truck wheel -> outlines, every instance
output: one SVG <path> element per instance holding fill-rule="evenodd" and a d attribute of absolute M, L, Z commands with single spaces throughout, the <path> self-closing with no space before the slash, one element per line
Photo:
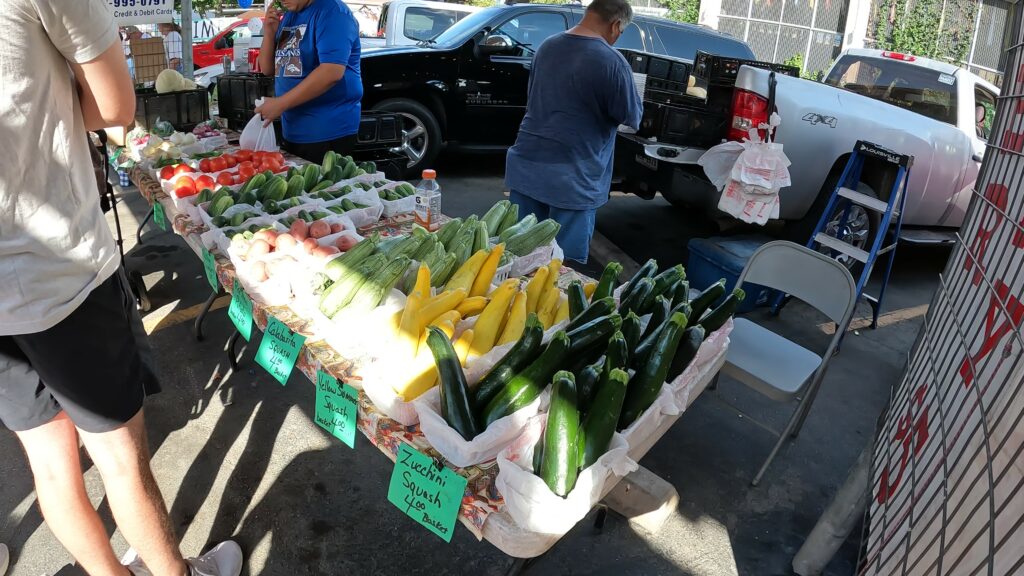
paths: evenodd
<path fill-rule="evenodd" d="M 441 132 L 439 124 L 432 112 L 424 105 L 414 100 L 403 98 L 383 100 L 374 106 L 374 110 L 398 113 L 403 117 L 402 144 L 391 151 L 406 156 L 407 162 L 402 172 L 406 178 L 416 176 L 424 169 L 431 167 L 441 148 Z"/>
<path fill-rule="evenodd" d="M 846 241 L 856 247 L 870 252 L 869 243 L 873 238 L 880 225 L 880 214 L 855 204 L 851 208 L 850 216 L 842 235 Z M 812 234 L 827 204 L 832 191 L 838 181 L 838 174 L 834 178 L 830 177 L 819 193 L 818 197 L 807 214 L 802 220 L 791 223 L 787 226 L 787 235 L 790 240 L 802 245 L 806 245 Z M 842 216 L 842 209 L 837 207 L 826 223 L 825 232 L 835 236 Z M 835 258 L 847 267 L 855 276 L 862 267 L 858 261 L 844 255 L 839 255 Z M 858 183 L 858 191 L 877 199 L 878 195 L 868 184 Z M 822 253 L 831 254 L 830 250 L 822 248 Z"/>

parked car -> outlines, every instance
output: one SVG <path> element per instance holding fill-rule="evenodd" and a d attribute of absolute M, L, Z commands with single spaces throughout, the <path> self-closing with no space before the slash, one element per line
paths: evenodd
<path fill-rule="evenodd" d="M 991 126 L 999 89 L 972 73 L 950 64 L 899 53 L 866 49 L 851 49 L 842 53 L 820 83 L 776 74 L 775 107 L 782 120 L 775 137 L 791 160 L 792 185 L 780 191 L 780 219 L 793 222 L 794 239 L 805 241 L 816 224 L 857 140 L 866 140 L 915 158 L 908 187 L 902 239 L 913 242 L 948 242 L 964 218 Z M 655 145 L 641 136 L 619 133 L 616 154 L 623 189 L 651 198 L 658 191 L 672 203 L 714 210 L 720 196 L 695 162 L 704 151 L 701 146 L 676 146 L 676 158 L 666 163 Z M 726 105 L 723 139 L 740 140 L 745 128 L 768 119 L 769 71 L 743 65 L 737 72 L 731 106 Z M 877 213 L 855 206 L 850 241 L 861 248 L 880 222 Z M 864 171 L 869 175 L 859 191 L 877 197 L 888 193 L 892 183 L 872 179 L 870 165 Z"/>
<path fill-rule="evenodd" d="M 221 63 L 223 56 L 233 57 L 233 47 L 236 39 L 243 39 L 246 43 L 251 39 L 251 33 L 246 21 L 240 20 L 232 23 L 207 41 L 193 44 L 193 57 L 194 67 L 198 69 Z"/>
<path fill-rule="evenodd" d="M 364 108 L 400 112 L 406 118 L 402 151 L 408 158 L 408 172 L 413 174 L 432 164 L 443 146 L 480 150 L 503 150 L 514 143 L 526 106 L 529 72 L 535 50 L 548 37 L 572 27 L 581 19 L 584 9 L 581 5 L 517 4 L 487 8 L 468 15 L 437 36 L 421 42 L 419 46 L 401 46 L 365 50 L 362 60 Z M 698 48 L 750 58 L 753 54 L 743 42 L 709 29 L 653 17 L 637 16 L 621 37 L 617 46 L 692 59 Z"/>
<path fill-rule="evenodd" d="M 393 0 L 383 4 L 377 26 L 377 37 L 385 39 L 385 46 L 412 45 L 433 39 L 467 15 L 480 10 L 482 8 L 469 5 L 426 0 Z"/>

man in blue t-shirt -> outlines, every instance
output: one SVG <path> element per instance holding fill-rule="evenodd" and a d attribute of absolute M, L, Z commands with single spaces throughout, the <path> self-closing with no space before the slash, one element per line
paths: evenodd
<path fill-rule="evenodd" d="M 552 218 L 562 224 L 557 239 L 567 258 L 586 264 L 597 209 L 607 202 L 611 181 L 614 144 L 617 127 L 623 124 L 638 129 L 642 114 L 642 105 L 628 64 L 622 54 L 612 47 L 632 19 L 632 9 L 626 0 L 593 0 L 578 26 L 545 41 L 536 52 L 529 81 L 527 108 L 516 142 L 507 154 L 506 185 L 510 191 L 510 199 L 520 207 L 520 214 L 534 213 L 539 219 Z"/>
<path fill-rule="evenodd" d="M 268 123 L 281 117 L 283 127 L 284 149 L 311 162 L 320 162 L 326 151 L 333 150 L 341 154 L 349 154 L 355 143 L 361 112 L 362 86 L 360 68 L 360 43 L 357 22 L 348 7 L 340 0 L 280 0 L 287 11 L 282 19 L 277 8 L 269 7 L 264 22 L 264 35 L 258 62 L 263 73 L 275 77 L 275 97 L 267 97 L 257 110 Z"/>

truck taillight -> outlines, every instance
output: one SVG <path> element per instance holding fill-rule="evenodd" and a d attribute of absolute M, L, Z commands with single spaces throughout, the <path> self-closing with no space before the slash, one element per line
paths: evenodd
<path fill-rule="evenodd" d="M 896 52 L 888 51 L 883 51 L 882 53 L 883 57 L 908 62 L 913 62 L 916 60 L 916 56 Z"/>
<path fill-rule="evenodd" d="M 748 137 L 748 131 L 752 128 L 757 128 L 758 124 L 768 123 L 769 116 L 767 99 L 753 92 L 741 89 L 735 89 L 733 99 L 732 114 L 732 120 L 728 133 L 728 140 L 741 141 Z M 765 136 L 762 131 L 762 138 Z"/>

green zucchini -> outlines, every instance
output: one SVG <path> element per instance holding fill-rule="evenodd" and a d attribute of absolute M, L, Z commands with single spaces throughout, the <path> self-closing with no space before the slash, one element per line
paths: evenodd
<path fill-rule="evenodd" d="M 493 235 L 498 236 L 518 221 L 519 209 L 519 205 L 515 204 L 510 204 L 502 220 L 499 224 L 498 231 Z"/>
<path fill-rule="evenodd" d="M 569 315 L 570 319 L 575 318 L 587 308 L 588 304 L 582 283 L 578 280 L 573 280 L 570 284 L 567 291 L 569 308 L 570 310 Z"/>
<path fill-rule="evenodd" d="M 469 390 L 463 370 L 452 344 L 446 334 L 436 326 L 428 326 L 427 344 L 434 358 L 439 378 L 440 404 L 441 414 L 447 423 L 466 440 L 471 442 L 481 431 L 474 412 L 471 407 L 469 396 Z"/>
<path fill-rule="evenodd" d="M 473 403 L 476 413 L 481 413 L 488 404 L 506 385 L 515 375 L 537 358 L 542 344 L 543 332 L 543 326 L 535 313 L 531 313 L 527 318 L 523 332 L 519 339 L 502 359 L 497 362 L 491 369 L 478 383 L 473 393 Z"/>
<path fill-rule="evenodd" d="M 510 226 L 504 230 L 499 235 L 499 242 L 507 242 L 507 240 L 519 233 L 529 229 L 538 222 L 537 216 L 531 213 L 526 215 L 524 218 L 517 223 Z"/>
<path fill-rule="evenodd" d="M 592 296 L 594 301 L 607 297 L 612 296 L 618 284 L 618 277 L 622 272 L 623 268 L 621 264 L 613 261 L 608 263 L 605 267 L 600 278 L 597 286 Z"/>
<path fill-rule="evenodd" d="M 692 310 L 692 318 L 699 320 L 708 309 L 725 294 L 725 279 L 723 278 L 710 286 L 693 299 L 690 303 Z"/>
<path fill-rule="evenodd" d="M 718 307 L 704 315 L 699 323 L 705 330 L 707 336 L 722 327 L 729 318 L 734 315 L 738 307 L 745 297 L 745 291 L 737 287 Z"/>
<path fill-rule="evenodd" d="M 604 370 L 606 373 L 615 368 L 626 369 L 628 360 L 629 353 L 628 344 L 621 330 L 615 332 L 608 341 L 607 349 L 605 353 Z"/>
<path fill-rule="evenodd" d="M 488 225 L 483 221 L 476 222 L 477 223 L 472 246 L 472 254 L 482 250 L 488 249 Z"/>
<path fill-rule="evenodd" d="M 532 468 L 535 474 L 538 475 L 541 468 L 544 451 L 544 437 L 543 433 L 534 446 L 533 461 L 532 459 L 533 464 Z"/>
<path fill-rule="evenodd" d="M 555 238 L 561 227 L 559 223 L 552 219 L 547 219 L 524 231 L 512 236 L 505 241 L 506 245 L 506 250 L 517 256 L 525 256 L 540 247 L 551 243 Z"/>
<path fill-rule="evenodd" d="M 677 283 L 685 279 L 685 271 L 682 265 L 677 265 L 663 271 L 654 277 L 654 286 L 653 295 L 667 295 L 668 298 L 672 298 L 672 291 Z"/>
<path fill-rule="evenodd" d="M 496 236 L 499 232 L 499 227 L 505 216 L 511 204 L 510 200 L 501 200 L 493 205 L 480 220 L 486 225 L 486 232 L 488 236 Z"/>
<path fill-rule="evenodd" d="M 452 242 L 455 238 L 463 222 L 462 218 L 453 218 L 444 224 L 436 233 L 437 240 L 448 250 Z"/>
<path fill-rule="evenodd" d="M 641 321 L 638 315 L 634 312 L 630 312 L 624 317 L 621 331 L 625 339 L 630 356 L 633 355 L 642 338 Z"/>
<path fill-rule="evenodd" d="M 628 296 L 621 300 L 619 308 L 623 314 L 634 311 L 639 315 L 643 315 L 642 304 L 652 292 L 654 287 L 654 280 L 650 278 L 643 278 L 638 283 L 635 289 L 630 292 Z"/>
<path fill-rule="evenodd" d="M 555 494 L 564 497 L 568 495 L 575 485 L 579 468 L 579 456 L 578 441 L 580 421 L 577 405 L 577 392 L 573 376 L 570 372 L 561 371 L 554 374 L 553 389 L 547 422 L 544 433 L 544 447 L 539 476 Z"/>
<path fill-rule="evenodd" d="M 668 319 L 670 311 L 670 302 L 663 296 L 659 295 L 655 299 L 652 307 L 651 314 L 647 327 L 643 334 L 644 337 L 647 337 L 663 324 Z"/>
<path fill-rule="evenodd" d="M 350 301 L 357 291 L 375 271 L 387 265 L 387 256 L 375 254 L 363 260 L 351 267 L 346 268 L 322 294 L 319 305 L 321 311 L 329 318 L 333 317 L 339 311 Z M 325 274 L 330 275 L 325 270 Z"/>
<path fill-rule="evenodd" d="M 620 302 L 631 294 L 636 288 L 641 279 L 653 277 L 657 271 L 657 261 L 652 258 L 642 265 L 632 277 L 620 294 Z"/>
<path fill-rule="evenodd" d="M 613 333 L 621 327 L 622 321 L 618 314 L 613 314 L 596 319 L 566 333 L 571 341 L 569 352 L 570 357 L 574 357 L 593 346 L 604 347 Z"/>
<path fill-rule="evenodd" d="M 569 338 L 564 331 L 557 331 L 543 352 L 533 362 L 510 379 L 506 385 L 485 407 L 481 416 L 485 428 L 500 418 L 509 415 L 533 402 L 546 387 L 550 378 L 562 365 L 567 356 L 570 344 Z"/>
<path fill-rule="evenodd" d="M 695 325 L 687 328 L 684 332 L 681 340 L 674 356 L 666 378 L 669 381 L 673 380 L 681 374 L 689 365 L 697 353 L 705 337 L 705 331 L 703 327 L 699 325 Z"/>
<path fill-rule="evenodd" d="M 581 446 L 581 453 L 580 469 L 586 469 L 600 458 L 607 450 L 617 426 L 627 392 L 629 377 L 627 372 L 617 368 L 611 370 L 607 375 L 603 375 L 591 406 L 581 426 L 579 438 Z"/>
<path fill-rule="evenodd" d="M 578 316 L 572 319 L 566 328 L 569 332 L 595 319 L 612 314 L 615 310 L 615 303 L 612 297 L 592 300 L 591 304 Z"/>
<path fill-rule="evenodd" d="M 634 422 L 639 415 L 653 404 L 665 381 L 686 325 L 687 319 L 682 313 L 675 313 L 666 323 L 664 329 L 660 331 L 658 340 L 643 363 L 639 366 L 629 384 L 619 421 L 619 430 L 624 429 Z"/>
<path fill-rule="evenodd" d="M 382 303 L 403 275 L 408 271 L 411 261 L 407 256 L 402 256 L 391 261 L 386 265 L 375 272 L 358 288 L 350 300 L 344 306 L 345 308 L 352 307 L 359 309 L 372 310 Z"/>
<path fill-rule="evenodd" d="M 445 285 L 450 278 L 454 273 L 456 269 L 456 264 L 457 256 L 453 253 L 447 253 L 438 265 L 436 270 L 431 269 L 431 287 L 438 288 Z"/>
<path fill-rule="evenodd" d="M 638 370 L 647 360 L 668 323 L 667 321 L 654 328 L 654 332 L 646 333 L 639 345 L 635 348 L 630 360 L 630 367 Z M 690 317 L 686 312 L 688 305 L 679 305 L 669 313 L 669 318 L 673 317 L 677 314 L 681 314 L 686 322 Z M 687 326 L 684 322 L 684 328 Z"/>
<path fill-rule="evenodd" d="M 686 280 L 682 280 L 675 285 L 673 292 L 672 301 L 674 307 L 682 303 L 689 303 L 689 285 Z"/>
<path fill-rule="evenodd" d="M 585 414 L 589 408 L 592 399 L 595 393 L 602 371 L 604 363 L 599 360 L 582 368 L 575 373 L 575 380 L 577 388 L 578 402 L 578 407 L 581 414 Z"/>

